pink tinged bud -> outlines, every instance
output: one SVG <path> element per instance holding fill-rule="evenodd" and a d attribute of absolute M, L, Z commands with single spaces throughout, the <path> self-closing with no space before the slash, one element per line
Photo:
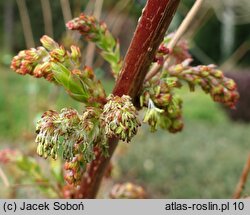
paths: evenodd
<path fill-rule="evenodd" d="M 65 49 L 62 47 L 55 49 L 50 52 L 51 61 L 55 62 L 59 62 L 63 63 L 65 61 L 66 53 Z"/>
<path fill-rule="evenodd" d="M 39 55 L 36 49 L 34 48 L 32 48 L 28 50 L 25 50 L 25 55 L 24 59 L 30 62 L 33 62 L 33 64 L 35 60 L 36 62 L 39 58 Z"/>
<path fill-rule="evenodd" d="M 42 118 L 48 117 L 53 119 L 57 119 L 58 115 L 59 116 L 58 112 L 57 112 L 53 110 L 49 110 L 45 112 L 42 116 Z"/>
<path fill-rule="evenodd" d="M 54 79 L 53 73 L 51 73 L 46 76 L 46 80 L 51 81 L 55 80 Z"/>
<path fill-rule="evenodd" d="M 40 64 L 38 64 L 35 68 L 33 72 L 34 77 L 38 78 L 43 77 L 43 73 L 41 69 L 42 65 Z"/>
<path fill-rule="evenodd" d="M 224 84 L 226 88 L 233 91 L 234 90 L 236 90 L 237 86 L 235 82 L 233 82 L 235 81 L 231 79 L 227 79 Z"/>
<path fill-rule="evenodd" d="M 83 14 L 81 14 L 80 17 L 75 18 L 67 23 L 66 26 L 68 29 L 73 30 L 79 30 L 81 34 L 82 33 L 85 32 L 89 30 L 89 27 L 86 25 L 92 22 L 92 20 L 88 17 Z M 88 27 L 88 29 L 84 28 L 87 27 Z"/>
<path fill-rule="evenodd" d="M 85 66 L 83 72 L 85 77 L 86 76 L 88 78 L 93 79 L 94 77 L 94 72 L 92 68 L 88 66 Z"/>
<path fill-rule="evenodd" d="M 81 177 L 81 173 L 78 171 L 76 171 L 73 176 L 76 181 L 75 180 L 75 184 L 79 183 L 79 181 Z"/>
<path fill-rule="evenodd" d="M 194 76 L 193 76 L 189 74 L 186 74 L 182 76 L 186 79 L 184 80 L 187 80 L 189 82 L 193 82 L 195 80 Z"/>
<path fill-rule="evenodd" d="M 76 163 L 78 162 L 71 160 L 73 161 L 69 161 L 65 162 L 64 167 L 65 170 L 72 170 L 76 169 L 78 164 Z"/>
<path fill-rule="evenodd" d="M 164 64 L 164 60 L 163 56 L 159 56 L 158 58 L 157 56 L 157 62 L 159 65 L 163 65 Z"/>
<path fill-rule="evenodd" d="M 158 52 L 164 54 L 165 55 L 170 53 L 170 50 L 163 44 L 161 44 L 158 50 Z"/>
<path fill-rule="evenodd" d="M 182 130 L 184 126 L 183 121 L 181 119 L 177 119 L 176 121 L 175 119 L 172 125 L 169 129 L 170 132 L 174 133 L 178 132 Z"/>
<path fill-rule="evenodd" d="M 59 48 L 58 42 L 57 44 L 53 39 L 46 35 L 44 35 L 40 40 L 42 44 L 47 50 L 52 51 L 54 49 Z"/>
<path fill-rule="evenodd" d="M 225 91 L 224 90 L 223 86 L 219 85 L 217 86 L 212 88 L 211 90 L 211 94 L 214 95 L 221 94 Z"/>
<path fill-rule="evenodd" d="M 48 56 L 49 52 L 44 48 L 46 47 L 40 46 L 38 48 L 37 46 L 37 51 L 41 57 Z"/>
<path fill-rule="evenodd" d="M 155 101 L 156 105 L 163 106 L 164 106 L 168 105 L 171 100 L 171 96 L 172 98 L 171 94 L 161 94 L 155 98 Z"/>
<path fill-rule="evenodd" d="M 209 76 L 210 73 L 207 71 L 201 71 L 200 75 L 203 77 L 205 77 Z"/>
<path fill-rule="evenodd" d="M 104 31 L 108 30 L 107 29 L 107 26 L 105 22 L 101 22 L 100 25 L 101 29 Z M 92 22 L 96 22 L 96 20 L 92 15 L 91 21 L 92 19 Z"/>
<path fill-rule="evenodd" d="M 67 123 L 67 126 L 72 127 L 80 123 L 80 119 L 77 111 L 71 108 L 65 108 L 61 110 L 60 116 L 63 120 L 64 118 L 65 123 Z"/>
<path fill-rule="evenodd" d="M 68 172 L 64 175 L 64 179 L 66 180 L 68 184 L 74 184 L 73 172 L 71 171 L 69 172 Z"/>
<path fill-rule="evenodd" d="M 41 64 L 41 70 L 43 71 L 44 75 L 44 76 L 48 74 L 48 73 L 52 73 L 51 70 L 51 66 L 49 62 L 44 62 L 46 63 Z"/>
<path fill-rule="evenodd" d="M 158 60 L 156 56 L 154 56 L 153 61 L 153 62 L 157 62 L 157 60 Z"/>
<path fill-rule="evenodd" d="M 15 56 L 12 61 L 11 64 L 11 69 L 13 69 L 15 71 L 19 69 L 21 65 L 21 58 L 19 56 Z"/>
<path fill-rule="evenodd" d="M 13 58 L 11 66 L 12 69 L 16 70 L 21 69 L 18 71 L 17 72 L 21 74 L 25 74 L 29 73 L 31 74 L 34 67 L 41 59 L 41 58 L 47 54 L 48 53 L 41 48 L 40 46 L 38 49 L 33 48 L 19 52 L 19 54 Z"/>
<path fill-rule="evenodd" d="M 74 24 L 73 21 L 70 21 L 66 23 L 66 27 L 70 30 L 72 30 L 74 28 Z"/>
<path fill-rule="evenodd" d="M 100 33 L 102 34 L 106 31 L 107 27 L 103 24 L 98 23 L 96 19 L 92 16 L 87 16 L 83 14 L 82 13 L 79 17 L 72 20 L 67 23 L 66 26 L 71 30 L 78 30 L 81 34 L 85 36 L 86 39 L 94 41 L 95 40 L 96 40 Z"/>
<path fill-rule="evenodd" d="M 222 79 L 224 76 L 222 71 L 220 70 L 213 70 L 211 71 L 214 76 L 214 77 Z"/>
<path fill-rule="evenodd" d="M 118 110 L 115 114 L 116 116 L 114 117 L 116 117 L 118 122 L 121 122 L 123 120 L 121 119 L 125 117 L 122 117 L 122 115 L 121 111 Z"/>
<path fill-rule="evenodd" d="M 231 91 L 231 96 L 235 102 L 240 98 L 240 96 L 238 92 L 237 91 L 233 91 L 232 93 Z"/>
<path fill-rule="evenodd" d="M 19 72 L 19 74 L 26 75 L 27 74 L 31 74 L 32 70 L 32 66 L 31 62 L 24 60 L 23 62 L 22 60 L 21 66 Z"/>
<path fill-rule="evenodd" d="M 211 76 L 210 76 L 206 78 L 208 79 L 207 80 L 211 86 L 211 87 L 215 86 L 222 85 L 221 80 L 219 79 L 217 79 Z"/>
<path fill-rule="evenodd" d="M 74 69 L 70 72 L 74 75 L 80 76 L 82 74 L 81 70 L 77 69 Z"/>
<path fill-rule="evenodd" d="M 71 57 L 75 59 L 77 59 L 81 57 L 81 53 L 79 47 L 72 45 L 71 48 Z"/>
<path fill-rule="evenodd" d="M 172 98 L 172 95 L 170 94 L 165 94 L 163 97 L 164 101 L 168 102 L 168 104 L 171 100 Z"/>

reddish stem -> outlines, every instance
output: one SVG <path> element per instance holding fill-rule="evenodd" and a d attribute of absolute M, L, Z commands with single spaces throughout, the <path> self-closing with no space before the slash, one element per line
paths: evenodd
<path fill-rule="evenodd" d="M 247 159 L 247 160 L 242 172 L 240 179 L 238 183 L 234 194 L 233 193 L 233 198 L 237 199 L 241 198 L 241 195 L 245 185 L 246 184 L 248 175 L 250 171 L 250 152 Z"/>
<path fill-rule="evenodd" d="M 140 18 L 133 38 L 125 58 L 123 66 L 119 77 L 114 88 L 113 93 L 115 95 L 122 96 L 123 94 L 130 95 L 134 103 L 135 104 L 143 84 L 144 79 L 152 61 L 156 51 L 159 46 L 170 23 L 175 13 L 179 3 L 179 0 L 148 0 Z M 83 175 L 80 187 L 74 198 L 95 198 L 103 176 L 118 142 L 117 138 L 112 138 L 108 140 L 109 142 L 109 158 L 102 157 L 100 150 L 96 152 L 96 158 L 88 167 L 85 174 Z"/>

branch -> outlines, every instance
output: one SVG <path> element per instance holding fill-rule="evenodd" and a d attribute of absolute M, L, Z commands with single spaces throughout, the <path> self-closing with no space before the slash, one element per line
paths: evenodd
<path fill-rule="evenodd" d="M 20 14 L 20 17 L 22 25 L 24 35 L 26 46 L 26 47 L 30 48 L 35 46 L 34 37 L 33 38 L 32 27 L 30 21 L 29 14 L 28 16 L 28 11 L 25 0 L 17 0 L 18 9 Z"/>
<path fill-rule="evenodd" d="M 250 155 L 249 153 L 248 158 L 245 165 L 241 175 L 240 179 L 238 183 L 234 194 L 233 193 L 233 198 L 235 199 L 239 199 L 241 196 L 241 194 L 243 190 L 247 180 L 248 174 L 250 171 Z"/>
<path fill-rule="evenodd" d="M 41 0 L 42 11 L 43 15 L 44 22 L 45 34 L 51 37 L 53 37 L 53 21 L 51 9 L 50 2 L 49 0 Z"/>
<path fill-rule="evenodd" d="M 196 1 L 191 9 L 177 30 L 172 39 L 167 46 L 168 49 L 171 50 L 173 49 L 187 29 L 189 27 L 195 16 L 199 10 L 202 4 L 203 0 L 196 0 Z M 153 66 L 147 75 L 145 79 L 145 81 L 147 81 L 149 80 L 159 72 L 162 67 L 162 66 L 156 63 Z M 164 62 L 165 62 L 163 66 L 165 69 L 168 65 L 168 63 L 167 59 L 169 55 L 167 55 L 166 57 L 165 55 Z"/>
<path fill-rule="evenodd" d="M 180 0 L 148 0 L 141 17 L 139 20 L 134 36 L 126 55 L 122 69 L 115 86 L 113 92 L 114 95 L 122 96 L 123 94 L 130 95 L 135 102 L 142 85 L 144 79 L 158 47 L 163 39 L 165 33 L 176 11 L 179 1 Z M 96 152 L 96 158 L 88 167 L 85 174 L 83 175 L 80 187 L 74 198 L 95 198 L 103 176 L 118 142 L 116 138 L 109 139 L 109 158 L 102 157 L 100 150 Z"/>
<path fill-rule="evenodd" d="M 87 65 L 91 67 L 93 66 L 93 63 L 95 51 L 95 44 L 90 42 L 89 41 L 87 48 L 86 56 L 86 60 L 85 65 Z M 101 19 L 100 18 L 103 4 L 103 0 L 96 0 L 95 2 L 94 15 L 97 20 Z"/>
<path fill-rule="evenodd" d="M 10 187 L 10 184 L 8 179 L 6 175 L 0 166 L 0 178 L 2 179 L 3 183 L 7 188 Z"/>
<path fill-rule="evenodd" d="M 220 67 L 224 70 L 226 71 L 231 69 L 236 66 L 236 65 L 239 61 L 239 60 L 243 58 L 246 53 L 250 50 L 250 42 L 249 40 L 245 40 L 241 45 L 237 47 L 237 48 L 231 56 L 224 62 L 223 63 Z"/>
<path fill-rule="evenodd" d="M 60 0 L 60 2 L 61 6 L 64 19 L 65 24 L 66 23 L 70 20 L 72 19 L 72 15 L 70 5 L 69 0 Z"/>

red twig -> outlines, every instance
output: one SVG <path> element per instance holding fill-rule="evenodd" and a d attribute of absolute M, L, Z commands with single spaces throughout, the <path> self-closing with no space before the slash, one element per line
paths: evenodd
<path fill-rule="evenodd" d="M 242 172 L 240 179 L 238 183 L 235 191 L 233 195 L 233 198 L 237 199 L 241 197 L 241 194 L 244 188 L 245 184 L 247 180 L 248 175 L 250 171 L 250 155 L 249 153 L 248 158 Z"/>
<path fill-rule="evenodd" d="M 184 20 L 182 22 L 178 29 L 175 33 L 172 39 L 167 46 L 168 49 L 171 50 L 173 49 L 192 22 L 195 16 L 198 12 L 200 9 L 203 2 L 203 0 L 196 0 L 196 1 L 191 9 L 188 13 Z M 148 73 L 145 79 L 145 81 L 147 81 L 149 80 L 159 72 L 162 67 L 162 66 L 158 64 L 154 64 L 150 71 Z M 168 64 L 168 63 L 167 59 L 169 55 L 166 55 L 164 59 L 165 62 L 163 66 L 165 68 L 167 68 Z"/>
<path fill-rule="evenodd" d="M 130 95 L 134 102 L 134 104 L 142 86 L 144 79 L 158 47 L 163 39 L 165 33 L 175 13 L 179 3 L 179 0 L 148 0 L 141 17 L 139 20 L 135 33 L 125 58 L 121 73 L 117 81 L 113 91 L 114 95 L 122 96 L 123 94 Z M 89 165 L 85 174 L 83 175 L 80 187 L 74 198 L 95 198 L 102 178 L 108 165 L 110 159 L 117 145 L 118 141 L 115 137 L 114 138 L 109 139 L 109 157 L 107 158 L 103 157 L 100 151 L 97 151 L 95 160 Z"/>

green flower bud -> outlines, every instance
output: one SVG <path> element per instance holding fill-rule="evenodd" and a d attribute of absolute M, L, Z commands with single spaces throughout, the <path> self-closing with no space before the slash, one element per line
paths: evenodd
<path fill-rule="evenodd" d="M 171 124 L 168 129 L 171 133 L 175 133 L 181 131 L 183 128 L 184 124 L 182 118 L 178 117 L 180 118 L 173 119 L 171 123 Z"/>
<path fill-rule="evenodd" d="M 57 44 L 53 39 L 46 35 L 44 35 L 40 40 L 42 44 L 48 51 L 53 51 L 51 50 L 59 48 L 58 42 Z"/>
<path fill-rule="evenodd" d="M 153 132 L 156 131 L 159 126 L 160 126 L 162 118 L 161 119 L 161 114 L 165 111 L 156 107 L 151 99 L 149 99 L 149 102 L 147 112 L 146 112 L 144 117 L 143 122 L 147 122 L 151 127 L 151 131 Z"/>
<path fill-rule="evenodd" d="M 44 152 L 44 148 L 42 144 L 38 144 L 37 149 L 37 153 L 41 158 L 43 156 Z"/>
<path fill-rule="evenodd" d="M 65 48 L 61 46 L 61 47 L 54 49 L 50 52 L 51 61 L 54 62 L 58 62 L 62 63 L 65 62 L 66 58 L 68 57 L 66 52 Z"/>
<path fill-rule="evenodd" d="M 80 62 L 81 57 L 81 53 L 79 47 L 72 45 L 71 48 L 71 56 L 72 60 L 73 60 L 77 63 L 79 64 Z"/>

